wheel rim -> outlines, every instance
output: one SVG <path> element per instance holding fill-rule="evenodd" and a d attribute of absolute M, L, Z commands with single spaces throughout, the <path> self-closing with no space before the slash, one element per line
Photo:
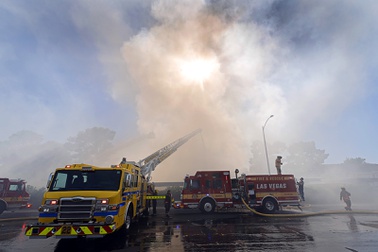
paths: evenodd
<path fill-rule="evenodd" d="M 265 208 L 269 211 L 273 211 L 275 207 L 274 203 L 271 201 L 267 201 L 265 204 Z"/>
<path fill-rule="evenodd" d="M 213 207 L 211 203 L 210 202 L 206 202 L 204 205 L 204 211 L 207 212 L 211 212 L 213 209 Z"/>
<path fill-rule="evenodd" d="M 131 224 L 131 217 L 129 213 L 128 212 L 125 216 L 125 225 L 126 229 L 129 229 Z"/>

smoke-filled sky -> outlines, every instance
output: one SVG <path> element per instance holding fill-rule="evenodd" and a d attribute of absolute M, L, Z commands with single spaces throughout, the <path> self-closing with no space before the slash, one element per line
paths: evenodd
<path fill-rule="evenodd" d="M 161 172 L 153 175 L 158 181 L 179 180 L 186 174 L 201 169 L 247 169 L 251 143 L 256 140 L 262 141 L 262 126 L 271 114 L 265 130 L 268 143 L 279 141 L 289 144 L 300 141 L 314 141 L 317 148 L 325 150 L 329 155 L 325 163 L 341 163 L 347 158 L 365 157 L 367 163 L 378 163 L 377 143 L 378 67 L 376 46 L 378 42 L 378 2 L 374 0 L 354 1 L 350 0 L 290 1 L 267 0 L 263 1 L 201 1 L 197 0 L 179 1 L 125 1 L 75 0 L 59 1 L 25 0 L 13 1 L 2 0 L 0 4 L 0 142 L 19 131 L 28 130 L 41 134 L 46 141 L 63 142 L 87 128 L 104 127 L 115 131 L 120 153 L 130 151 L 129 159 L 138 161 L 157 149 L 198 128 L 202 129 L 200 140 L 192 140 L 169 159 Z M 132 139 L 154 132 L 155 138 L 136 155 L 126 146 Z M 119 162 L 107 159 L 106 164 Z"/>

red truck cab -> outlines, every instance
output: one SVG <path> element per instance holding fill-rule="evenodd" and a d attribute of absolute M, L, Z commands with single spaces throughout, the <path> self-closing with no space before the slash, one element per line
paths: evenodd
<path fill-rule="evenodd" d="M 232 184 L 229 171 L 197 171 L 194 176 L 186 176 L 184 180 L 184 184 L 183 189 L 181 194 L 181 198 L 182 206 L 177 206 L 177 204 L 174 205 L 175 208 L 199 208 L 203 212 L 213 212 L 215 209 L 215 207 L 233 207 L 232 192 Z"/>
<path fill-rule="evenodd" d="M 0 214 L 7 210 L 11 210 L 23 208 L 27 208 L 31 206 L 28 202 L 30 197 L 26 190 L 26 181 L 19 179 L 0 178 Z"/>

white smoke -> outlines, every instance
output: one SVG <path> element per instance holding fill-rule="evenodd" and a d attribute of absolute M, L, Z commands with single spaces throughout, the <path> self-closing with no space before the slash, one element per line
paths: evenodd
<path fill-rule="evenodd" d="M 299 2 L 298 6 L 282 1 L 269 1 L 261 3 L 218 1 L 155 1 L 150 12 L 156 20 L 156 24 L 140 32 L 124 43 L 122 53 L 132 78 L 139 88 L 136 98 L 138 115 L 138 129 L 143 133 L 154 131 L 158 139 L 171 139 L 197 128 L 202 128 L 206 151 L 197 151 L 200 146 L 190 145 L 191 159 L 201 160 L 197 155 L 206 156 L 207 169 L 248 169 L 248 160 L 251 154 L 249 147 L 253 140 L 262 140 L 261 127 L 269 115 L 274 114 L 267 128 L 270 141 L 293 142 L 308 137 L 314 128 L 341 114 L 351 104 L 365 94 L 364 56 L 354 49 L 368 31 L 356 13 L 352 18 L 346 15 L 351 10 L 368 11 L 352 3 L 337 7 L 326 1 L 316 4 Z M 213 62 L 214 66 L 210 75 L 200 80 L 182 74 L 183 63 L 200 59 Z M 170 171 L 174 166 L 186 173 L 199 170 L 198 163 L 181 157 L 168 166 L 170 174 L 155 172 L 157 178 L 170 180 L 184 174 Z"/>
<path fill-rule="evenodd" d="M 28 47 L 24 50 L 21 43 L 1 42 L 0 57 L 5 67 L 23 61 L 15 73 L 1 66 L 0 95 L 4 138 L 19 130 L 31 130 L 43 135 L 45 139 L 61 141 L 87 128 L 98 126 L 110 128 L 116 131 L 119 142 L 103 163 L 112 164 L 123 156 L 136 161 L 197 128 L 203 128 L 201 136 L 196 136 L 160 165 L 152 175 L 158 181 L 179 181 L 185 174 L 204 169 L 219 169 L 248 171 L 251 143 L 256 140 L 262 141 L 261 127 L 269 116 L 274 114 L 267 125 L 266 132 L 268 145 L 278 141 L 288 144 L 299 141 L 315 141 L 318 148 L 324 149 L 340 163 L 347 157 L 375 157 L 374 148 L 363 148 L 357 146 L 373 146 L 378 140 L 365 132 L 374 132 L 376 126 L 369 111 L 359 111 L 357 105 L 378 93 L 373 81 L 375 77 L 377 33 L 376 20 L 377 3 L 373 0 L 360 2 L 323 0 L 314 2 L 269 0 L 265 1 L 134 1 L 123 2 L 85 1 L 67 1 L 63 4 L 54 2 L 41 4 L 6 1 L 0 3 L 0 7 L 7 16 L 1 26 L 5 38 L 24 38 Z M 127 139 L 152 133 L 156 136 L 144 143 L 132 144 Z M 99 60 L 86 68 L 82 65 L 92 63 L 92 59 Z M 347 114 L 351 109 L 358 119 Z M 266 167 L 260 167 L 257 172 L 266 172 Z M 19 79 L 25 70 L 28 75 Z"/>

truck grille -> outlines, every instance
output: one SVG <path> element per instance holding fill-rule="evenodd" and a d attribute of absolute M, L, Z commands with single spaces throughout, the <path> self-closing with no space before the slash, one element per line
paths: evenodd
<path fill-rule="evenodd" d="M 96 200 L 95 198 L 94 198 L 73 197 L 75 198 L 62 198 L 60 201 L 60 205 L 58 215 L 58 220 L 71 220 L 73 221 L 78 220 L 89 220 L 92 218 Z"/>

